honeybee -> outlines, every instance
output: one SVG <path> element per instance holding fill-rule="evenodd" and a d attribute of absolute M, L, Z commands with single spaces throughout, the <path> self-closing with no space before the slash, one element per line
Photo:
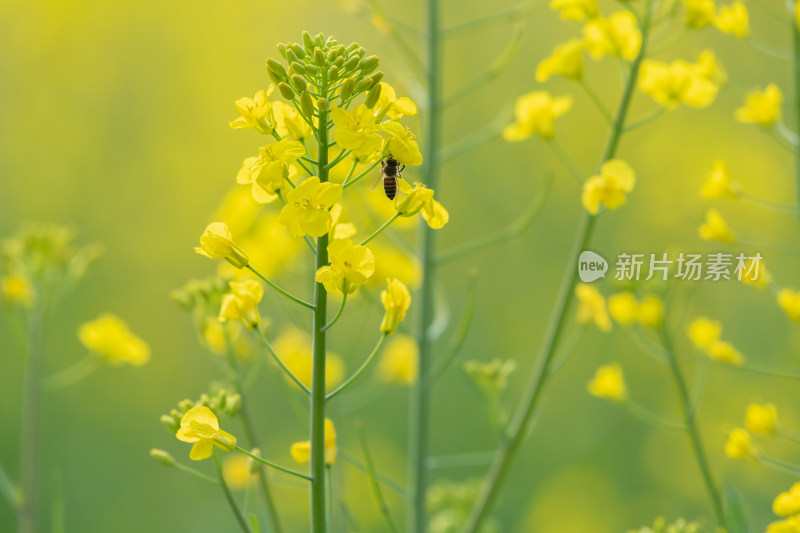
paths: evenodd
<path fill-rule="evenodd" d="M 397 179 L 402 178 L 401 173 L 405 168 L 405 165 L 402 165 L 396 160 L 390 154 L 387 159 L 381 162 L 381 171 L 379 181 L 382 177 L 384 191 L 387 198 L 391 200 L 395 198 L 397 190 Z"/>

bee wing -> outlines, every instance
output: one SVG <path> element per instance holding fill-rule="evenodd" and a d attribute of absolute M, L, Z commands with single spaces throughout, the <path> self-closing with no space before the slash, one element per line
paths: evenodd
<path fill-rule="evenodd" d="M 382 169 L 381 171 L 378 178 L 370 187 L 369 191 L 374 191 L 382 181 L 385 175 Z"/>

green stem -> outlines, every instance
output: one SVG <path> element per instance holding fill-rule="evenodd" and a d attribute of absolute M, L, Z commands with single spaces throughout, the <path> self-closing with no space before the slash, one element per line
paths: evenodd
<path fill-rule="evenodd" d="M 678 394 L 684 416 L 684 421 L 694 455 L 701 473 L 718 525 L 723 528 L 727 528 L 726 517 L 721 496 L 710 470 L 701 438 L 697 426 L 695 416 L 695 410 L 692 405 L 685 379 L 677 360 L 671 340 L 665 329 L 661 328 L 661 342 L 671 370 Z"/>
<path fill-rule="evenodd" d="M 398 483 L 376 472 L 376 478 L 387 488 L 403 499 L 410 501 L 411 497 L 408 491 Z M 342 460 L 362 472 L 366 473 L 366 466 L 354 458 L 344 451 L 340 451 L 338 455 Z"/>
<path fill-rule="evenodd" d="M 277 291 L 291 300 L 310 309 L 315 309 L 315 305 L 298 298 L 292 295 L 264 276 L 257 271 L 251 266 L 247 265 L 246 267 L 268 285 Z"/>
<path fill-rule="evenodd" d="M 796 215 L 800 214 L 800 210 L 797 205 L 775 202 L 758 197 L 742 191 L 739 194 L 739 198 L 747 202 L 757 206 L 766 208 L 775 211 Z"/>
<path fill-rule="evenodd" d="M 237 445 L 235 449 L 260 463 L 280 471 L 308 481 L 312 480 L 311 476 L 306 475 L 265 459 L 246 450 Z"/>
<path fill-rule="evenodd" d="M 578 185 L 582 187 L 586 177 L 585 173 L 581 170 L 577 164 L 572 158 L 554 138 L 549 140 L 548 144 L 559 158 L 575 179 Z"/>
<path fill-rule="evenodd" d="M 774 458 L 761 454 L 756 457 L 761 463 L 774 469 L 788 473 L 797 476 L 800 472 L 800 466 L 796 465 Z"/>
<path fill-rule="evenodd" d="M 800 380 L 800 368 L 782 367 L 774 367 L 747 361 L 740 366 L 732 367 L 735 369 L 768 376 L 793 380 Z"/>
<path fill-rule="evenodd" d="M 338 154 L 334 160 L 326 165 L 326 169 L 329 170 L 333 168 L 334 167 L 346 157 L 351 151 L 349 150 L 342 149 L 342 151 Z"/>
<path fill-rule="evenodd" d="M 598 94 L 592 88 L 585 79 L 586 78 L 581 78 L 579 82 L 582 87 L 587 94 L 593 102 L 596 107 L 606 121 L 608 125 L 612 125 L 613 121 L 610 113 L 603 103 Z"/>
<path fill-rule="evenodd" d="M 41 388 L 41 373 L 43 353 L 43 339 L 42 330 L 44 318 L 44 306 L 40 305 L 32 311 L 29 327 L 28 350 L 23 389 L 22 423 L 20 453 L 20 469 L 22 500 L 19 516 L 19 533 L 34 533 L 38 532 L 36 519 L 37 507 L 37 493 L 38 461 L 37 457 L 38 447 Z"/>
<path fill-rule="evenodd" d="M 429 327 L 434 322 L 435 314 L 436 253 L 435 232 L 423 222 L 421 226 L 422 238 L 422 282 L 420 292 L 420 307 L 418 337 L 419 355 L 418 378 L 413 388 L 410 409 L 410 431 L 409 464 L 412 489 L 412 501 L 408 526 L 410 533 L 425 533 L 427 529 L 426 502 L 428 483 L 428 470 L 426 466 L 429 450 L 431 388 L 428 383 L 431 377 L 433 350 L 433 342 L 429 334 Z M 426 0 L 427 14 L 427 75 L 428 107 L 424 135 L 426 149 L 425 183 L 430 189 L 438 190 L 439 174 L 442 154 L 440 148 L 441 136 L 442 68 L 442 41 L 440 37 L 441 28 L 439 0 Z"/>
<path fill-rule="evenodd" d="M 177 469 L 203 480 L 216 485 L 220 484 L 219 480 L 211 477 L 193 468 L 183 464 L 176 461 L 174 465 Z"/>
<path fill-rule="evenodd" d="M 355 373 L 338 387 L 329 393 L 327 395 L 326 400 L 330 400 L 347 388 L 361 376 L 371 364 L 380 350 L 380 349 L 388 334 L 383 333 L 379 339 L 373 350 L 364 362 Z"/>
<path fill-rule="evenodd" d="M 368 237 L 359 244 L 363 246 L 368 243 L 376 237 L 383 231 L 388 227 L 398 218 L 402 215 L 398 212 L 396 213 L 385 222 L 374 232 Z"/>
<path fill-rule="evenodd" d="M 314 310 L 312 326 L 313 342 L 313 353 L 312 380 L 310 394 L 310 431 L 311 453 L 310 461 L 311 483 L 310 505 L 311 509 L 311 533 L 325 533 L 327 529 L 326 519 L 325 446 L 324 435 L 326 400 L 326 335 L 323 329 L 326 323 L 327 303 L 327 293 L 322 283 L 314 282 Z M 328 160 L 328 110 L 320 110 L 319 124 L 321 125 L 318 138 L 319 144 L 318 167 L 320 183 L 326 183 L 329 177 Z M 317 238 L 315 271 L 328 264 L 328 233 Z M 321 93 L 327 96 L 327 74 L 323 72 Z"/>
<path fill-rule="evenodd" d="M 625 131 L 626 133 L 643 126 L 655 120 L 661 116 L 665 111 L 665 107 L 658 107 L 640 118 L 625 126 Z"/>
<path fill-rule="evenodd" d="M 73 365 L 55 374 L 42 379 L 42 385 L 43 389 L 49 392 L 65 388 L 79 382 L 87 377 L 100 367 L 101 360 L 93 354 L 87 354 L 85 357 Z"/>
<path fill-rule="evenodd" d="M 792 20 L 793 48 L 793 60 L 794 88 L 795 96 L 794 100 L 795 128 L 800 134 L 800 28 L 796 22 Z M 798 201 L 798 205 L 800 205 L 800 143 L 796 143 L 794 146 L 796 189 L 796 193 Z"/>
<path fill-rule="evenodd" d="M 279 366 L 306 394 L 310 394 L 310 389 L 298 378 L 294 374 L 285 364 L 277 354 L 269 341 L 261 330 L 256 327 L 255 329 L 273 359 Z"/>
<path fill-rule="evenodd" d="M 685 431 L 687 426 L 670 418 L 662 414 L 645 407 L 632 399 L 628 399 L 625 403 L 625 406 L 632 415 L 647 423 L 660 427 L 676 430 Z"/>
<path fill-rule="evenodd" d="M 229 488 L 224 478 L 221 460 L 220 460 L 218 451 L 214 450 L 212 456 L 216 468 L 220 486 L 221 486 L 226 500 L 239 525 L 244 533 L 250 533 L 250 529 Z"/>
<path fill-rule="evenodd" d="M 576 266 L 580 253 L 589 245 L 597 218 L 584 211 L 567 263 L 568 274 L 564 277 L 537 361 L 517 409 L 501 441 L 480 493 L 464 528 L 464 533 L 476 533 L 488 514 L 508 473 L 511 463 L 523 441 L 549 373 L 549 366 L 557 349 L 572 298 L 573 291 L 578 279 Z M 645 56 L 651 17 L 652 0 L 647 0 L 641 31 L 643 36 L 641 48 L 631 67 L 601 163 L 613 158 L 624 130 L 625 121 L 637 80 L 640 66 Z"/>
<path fill-rule="evenodd" d="M 342 314 L 346 304 L 347 298 L 346 285 L 347 281 L 345 279 L 344 283 L 345 287 L 345 292 L 343 292 L 342 301 L 337 313 L 334 318 L 323 327 L 321 331 L 327 331 L 331 327 L 338 321 Z"/>
<path fill-rule="evenodd" d="M 366 169 L 354 178 L 346 180 L 343 184 L 343 188 L 347 188 L 360 180 L 369 174 L 380 162 L 380 160 L 374 162 Z"/>
<path fill-rule="evenodd" d="M 65 509 L 64 500 L 63 477 L 60 469 L 55 469 L 52 474 L 53 486 L 53 491 L 51 511 L 51 533 L 64 533 L 65 529 Z"/>
<path fill-rule="evenodd" d="M 366 465 L 366 471 L 374 497 L 381 513 L 390 529 L 393 533 L 397 533 L 398 530 L 392 519 L 389 508 L 384 499 L 376 473 L 373 461 L 369 451 L 365 430 L 362 426 L 360 429 L 360 437 L 364 458 Z"/>

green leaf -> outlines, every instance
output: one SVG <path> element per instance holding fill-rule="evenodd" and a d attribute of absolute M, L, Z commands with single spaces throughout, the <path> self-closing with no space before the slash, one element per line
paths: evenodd
<path fill-rule="evenodd" d="M 254 513 L 250 513 L 248 516 L 248 520 L 250 527 L 250 529 L 251 533 L 260 533 L 260 527 L 259 522 L 257 517 Z"/>
<path fill-rule="evenodd" d="M 729 533 L 748 533 L 747 521 L 740 493 L 733 485 L 728 485 L 726 491 L 726 515 Z"/>

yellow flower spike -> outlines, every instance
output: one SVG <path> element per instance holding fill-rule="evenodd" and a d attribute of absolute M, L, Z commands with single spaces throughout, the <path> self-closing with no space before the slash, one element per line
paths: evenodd
<path fill-rule="evenodd" d="M 367 247 L 354 244 L 350 239 L 337 239 L 328 244 L 328 251 L 331 264 L 318 269 L 315 277 L 316 281 L 323 284 L 328 292 L 345 292 L 349 294 L 353 293 L 359 286 L 364 285 L 375 270 L 375 262 L 373 254 Z"/>
<path fill-rule="evenodd" d="M 311 337 L 306 333 L 294 327 L 284 330 L 274 343 L 274 348 L 286 366 L 305 386 L 310 388 L 311 385 L 313 366 Z M 325 377 L 326 391 L 331 391 L 343 381 L 345 376 L 345 366 L 341 357 L 329 351 L 326 355 L 326 373 Z M 285 382 L 294 388 L 299 388 L 295 382 L 284 373 Z"/>
<path fill-rule="evenodd" d="M 210 457 L 214 446 L 226 451 L 231 451 L 235 449 L 237 440 L 234 436 L 219 428 L 219 423 L 217 417 L 207 406 L 195 406 L 188 410 L 181 420 L 179 429 L 176 435 L 177 439 L 183 442 L 194 443 L 190 453 L 190 460 L 200 460 Z"/>
<path fill-rule="evenodd" d="M 423 158 L 415 137 L 411 130 L 397 122 L 387 122 L 378 125 L 378 129 L 387 134 L 383 147 L 383 153 L 391 156 L 403 165 L 414 166 L 422 164 Z"/>
<path fill-rule="evenodd" d="M 708 348 L 719 339 L 722 333 L 722 325 L 719 321 L 715 321 L 705 317 L 698 317 L 691 322 L 688 331 L 689 337 L 693 344 L 700 349 L 704 349 Z"/>
<path fill-rule="evenodd" d="M 605 300 L 600 292 L 594 287 L 588 284 L 582 283 L 576 286 L 575 292 L 578 299 L 577 322 L 582 325 L 595 324 L 602 332 L 609 332 L 612 328 L 612 324 L 606 309 Z"/>
<path fill-rule="evenodd" d="M 800 514 L 800 483 L 796 483 L 791 486 L 789 490 L 778 494 L 774 501 L 772 506 L 774 514 L 783 517 L 789 517 Z"/>
<path fill-rule="evenodd" d="M 240 454 L 236 454 L 225 458 L 222 465 L 223 472 L 223 476 L 229 488 L 235 490 L 244 490 L 248 488 L 253 478 L 253 474 L 251 471 L 251 464 L 252 460 L 247 456 Z"/>
<path fill-rule="evenodd" d="M 720 8 L 714 20 L 714 26 L 723 33 L 732 35 L 741 39 L 748 36 L 750 32 L 748 11 L 744 3 L 737 0 L 731 4 L 720 7 Z"/>
<path fill-rule="evenodd" d="M 543 91 L 535 91 L 518 97 L 515 106 L 515 122 L 507 126 L 503 132 L 504 139 L 511 142 L 516 142 L 524 140 L 535 134 L 547 139 L 554 137 L 555 133 L 554 123 L 555 119 L 569 111 L 572 105 L 572 96 L 552 97 L 550 93 Z"/>
<path fill-rule="evenodd" d="M 562 19 L 568 20 L 581 21 L 587 19 L 591 19 L 597 16 L 599 12 L 596 0 L 551 0 L 549 5 L 550 9 L 559 11 Z"/>
<path fill-rule="evenodd" d="M 652 60 L 646 60 L 642 63 L 639 81 L 639 88 L 654 99 L 658 103 L 668 109 L 672 109 L 681 104 L 697 108 L 703 108 L 709 106 L 714 100 L 720 87 L 705 74 L 713 75 L 717 74 L 715 66 L 708 64 L 709 59 L 705 59 L 707 64 L 703 65 L 692 64 L 682 60 L 676 60 L 669 63 Z"/>
<path fill-rule="evenodd" d="M 716 6 L 714 0 L 682 0 L 686 10 L 686 23 L 688 27 L 697 29 L 706 27 L 712 24 L 715 19 Z"/>
<path fill-rule="evenodd" d="M 403 217 L 409 217 L 421 212 L 422 217 L 432 229 L 439 229 L 445 225 L 449 220 L 449 214 L 446 210 L 438 201 L 434 200 L 434 191 L 429 189 L 419 182 L 415 182 L 413 187 L 404 181 L 398 179 L 398 189 L 395 199 L 393 200 L 394 206 L 398 214 Z"/>
<path fill-rule="evenodd" d="M 419 352 L 417 343 L 415 339 L 407 335 L 397 334 L 384 349 L 377 372 L 379 380 L 384 383 L 406 385 L 411 385 L 417 381 L 419 361 Z"/>
<path fill-rule="evenodd" d="M 404 319 L 407 311 L 411 303 L 411 296 L 407 287 L 400 281 L 396 279 L 387 279 L 387 289 L 382 291 L 380 297 L 386 312 L 380 325 L 380 331 L 389 335 L 393 334 L 399 325 Z"/>
<path fill-rule="evenodd" d="M 712 343 L 707 349 L 707 354 L 709 358 L 719 362 L 729 364 L 733 366 L 741 366 L 744 362 L 744 358 L 740 352 L 730 343 L 725 341 L 717 340 Z"/>
<path fill-rule="evenodd" d="M 747 406 L 745 417 L 745 426 L 747 430 L 754 434 L 773 435 L 776 431 L 778 427 L 778 415 L 776 406 L 771 403 L 760 404 L 752 403 Z"/>
<path fill-rule="evenodd" d="M 273 104 L 273 109 L 276 125 L 276 130 L 281 137 L 286 137 L 301 142 L 313 136 L 313 131 L 311 127 L 294 107 L 283 102 L 278 101 Z"/>
<path fill-rule="evenodd" d="M 271 84 L 267 91 L 262 90 L 257 92 L 254 98 L 244 97 L 236 101 L 235 105 L 241 116 L 237 118 L 229 123 L 230 127 L 236 129 L 243 129 L 254 128 L 265 134 L 270 134 L 273 130 L 274 119 L 272 107 L 274 103 L 269 101 L 269 97 L 275 89 Z"/>
<path fill-rule="evenodd" d="M 729 173 L 725 164 L 722 160 L 716 160 L 700 191 L 700 196 L 704 198 L 713 199 L 728 197 L 737 197 L 741 190 L 739 186 L 731 181 Z"/>
<path fill-rule="evenodd" d="M 627 390 L 622 369 L 618 363 L 613 363 L 608 365 L 598 368 L 592 380 L 588 383 L 587 388 L 588 392 L 596 397 L 617 402 L 625 402 L 627 399 Z"/>
<path fill-rule="evenodd" d="M 278 197 L 277 193 L 285 183 L 285 179 L 289 176 L 292 164 L 306 153 L 304 146 L 298 140 L 285 139 L 263 147 L 259 151 L 259 156 L 245 159 L 241 168 L 237 174 L 236 181 L 240 184 L 252 184 L 251 194 L 254 200 L 259 203 L 268 203 L 273 201 Z"/>
<path fill-rule="evenodd" d="M 342 185 L 326 182 L 321 184 L 318 177 L 314 176 L 308 178 L 286 195 L 287 204 L 283 206 L 278 221 L 285 225 L 292 236 L 296 237 L 306 235 L 314 237 L 319 237 L 329 232 L 332 222 L 332 218 L 329 209 L 341 198 L 343 190 Z"/>
<path fill-rule="evenodd" d="M 626 291 L 609 296 L 608 303 L 608 309 L 611 316 L 617 323 L 626 326 L 636 322 L 638 311 L 638 301 L 633 293 Z"/>
<path fill-rule="evenodd" d="M 0 281 L 0 288 L 2 291 L 3 299 L 11 305 L 19 305 L 25 307 L 31 307 L 34 300 L 34 290 L 30 281 L 26 276 L 18 275 L 11 275 L 3 277 Z"/>
<path fill-rule="evenodd" d="M 726 83 L 727 79 L 727 74 L 722 64 L 720 63 L 711 49 L 705 49 L 698 54 L 697 60 L 691 65 L 697 73 L 707 79 L 719 85 Z"/>
<path fill-rule="evenodd" d="M 664 316 L 664 305 L 662 300 L 655 295 L 647 295 L 639 304 L 637 314 L 637 320 L 643 325 L 655 328 L 661 324 Z"/>
<path fill-rule="evenodd" d="M 380 149 L 383 140 L 376 130 L 375 118 L 371 111 L 362 103 L 351 112 L 336 106 L 331 109 L 331 117 L 336 128 L 334 132 L 334 139 L 339 147 L 353 151 L 358 156 L 364 157 Z"/>
<path fill-rule="evenodd" d="M 625 161 L 618 159 L 612 159 L 603 164 L 599 175 L 591 177 L 584 183 L 582 195 L 582 206 L 593 215 L 598 213 L 601 205 L 612 210 L 626 204 L 626 195 L 633 190 L 635 183 L 635 174 L 633 170 Z"/>
<path fill-rule="evenodd" d="M 783 520 L 777 521 L 769 524 L 765 533 L 796 533 L 800 532 L 800 515 L 795 515 Z"/>
<path fill-rule="evenodd" d="M 115 315 L 107 313 L 92 321 L 82 324 L 78 330 L 78 336 L 81 343 L 91 352 L 100 357 L 110 364 L 116 366 L 127 363 L 133 366 L 142 366 L 150 359 L 150 348 L 144 341 L 132 333 L 125 322 Z"/>
<path fill-rule="evenodd" d="M 232 292 L 224 295 L 222 301 L 218 319 L 221 323 L 229 320 L 240 320 L 248 327 L 252 329 L 256 327 L 261 321 L 258 305 L 262 299 L 264 294 L 262 285 L 253 279 L 244 279 L 242 282 L 232 281 L 228 284 Z"/>
<path fill-rule="evenodd" d="M 709 209 L 706 214 L 705 220 L 698 229 L 698 233 L 701 238 L 705 240 L 722 242 L 727 243 L 733 243 L 736 239 L 734 234 L 718 211 L 714 209 Z"/>
<path fill-rule="evenodd" d="M 336 460 L 337 454 L 336 433 L 334 425 L 331 420 L 326 418 L 324 428 L 325 465 L 333 465 Z M 291 444 L 290 453 L 293 459 L 299 463 L 304 463 L 310 461 L 311 445 L 311 441 L 302 441 Z"/>
<path fill-rule="evenodd" d="M 754 459 L 758 457 L 758 451 L 753 444 L 749 433 L 744 428 L 735 428 L 730 432 L 729 437 L 725 445 L 724 449 L 727 456 L 732 459 Z"/>
<path fill-rule="evenodd" d="M 397 98 L 394 88 L 384 82 L 380 82 L 381 90 L 377 103 L 373 106 L 372 111 L 375 115 L 376 121 L 380 121 L 385 117 L 391 120 L 397 120 L 405 116 L 413 116 L 417 114 L 417 106 L 410 98 L 406 97 Z"/>
<path fill-rule="evenodd" d="M 793 291 L 789 289 L 783 289 L 779 291 L 777 298 L 779 305 L 789 318 L 796 322 L 800 322 L 800 291 Z"/>
<path fill-rule="evenodd" d="M 623 10 L 611 14 L 608 18 L 597 17 L 588 21 L 584 26 L 582 30 L 585 48 L 596 61 L 608 54 L 617 56 L 629 61 L 633 60 L 638 54 L 643 39 L 635 16 L 631 11 Z"/>
<path fill-rule="evenodd" d="M 224 259 L 237 268 L 243 268 L 248 265 L 249 261 L 248 255 L 234 243 L 228 225 L 222 222 L 214 222 L 209 224 L 200 238 L 200 247 L 195 247 L 195 251 L 199 254 L 214 259 Z"/>
<path fill-rule="evenodd" d="M 781 115 L 782 94 L 780 89 L 774 84 L 769 84 L 763 91 L 755 90 L 749 93 L 746 97 L 745 105 L 736 109 L 735 114 L 736 120 L 740 122 L 758 124 L 766 128 L 771 128 L 776 121 L 780 119 Z"/>
<path fill-rule="evenodd" d="M 583 76 L 583 42 L 579 39 L 572 39 L 564 43 L 556 46 L 550 56 L 541 61 L 537 67 L 535 76 L 537 82 L 541 83 L 547 81 L 552 75 L 560 75 L 568 79 L 575 80 L 580 80 Z"/>

